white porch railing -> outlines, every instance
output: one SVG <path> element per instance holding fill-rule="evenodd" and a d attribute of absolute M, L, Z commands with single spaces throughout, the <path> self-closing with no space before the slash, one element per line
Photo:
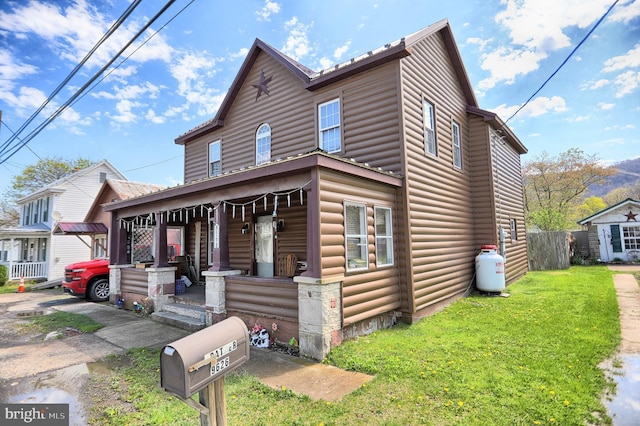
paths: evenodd
<path fill-rule="evenodd" d="M 26 279 L 41 278 L 47 278 L 48 272 L 47 262 L 0 262 L 0 264 L 5 265 L 8 269 L 8 280 L 19 280 L 22 276 Z"/>

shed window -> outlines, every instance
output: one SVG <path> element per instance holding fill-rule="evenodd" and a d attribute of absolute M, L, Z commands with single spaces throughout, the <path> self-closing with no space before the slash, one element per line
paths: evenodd
<path fill-rule="evenodd" d="M 636 250 L 640 249 L 640 226 L 624 226 L 622 227 L 623 231 L 623 237 L 625 250 Z"/>
<path fill-rule="evenodd" d="M 346 255 L 347 271 L 359 270 L 368 268 L 368 253 L 367 234 L 366 211 L 366 205 L 354 203 L 345 203 L 345 227 Z"/>
<path fill-rule="evenodd" d="M 452 141 L 453 161 L 453 166 L 461 170 L 462 166 L 461 143 L 460 130 L 460 125 L 454 121 L 452 121 Z"/>
<path fill-rule="evenodd" d="M 259 165 L 271 161 L 271 129 L 269 124 L 262 124 L 258 129 L 256 133 L 256 165 Z"/>
<path fill-rule="evenodd" d="M 436 141 L 435 132 L 435 112 L 433 104 L 424 99 L 423 104 L 423 118 L 424 130 L 425 148 L 425 152 L 432 155 L 437 155 Z"/>
<path fill-rule="evenodd" d="M 516 219 L 512 219 L 514 218 L 510 219 L 510 224 L 511 238 L 512 242 L 513 242 L 517 241 L 518 237 L 517 232 L 517 223 Z"/>
<path fill-rule="evenodd" d="M 378 266 L 392 265 L 394 261 L 393 254 L 392 216 L 391 216 L 391 208 L 375 207 L 375 222 L 376 244 L 376 262 Z"/>
<path fill-rule="evenodd" d="M 221 174 L 221 141 L 217 140 L 209 144 L 209 176 L 213 177 Z"/>
<path fill-rule="evenodd" d="M 318 107 L 319 138 L 320 148 L 330 153 L 340 152 L 342 148 L 341 143 L 340 112 L 340 103 L 339 98 L 322 104 L 321 103 Z"/>

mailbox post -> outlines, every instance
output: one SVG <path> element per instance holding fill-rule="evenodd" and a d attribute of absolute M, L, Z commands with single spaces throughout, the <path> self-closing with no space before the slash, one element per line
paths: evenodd
<path fill-rule="evenodd" d="M 160 355 L 161 386 L 166 390 L 201 412 L 201 425 L 221 426 L 226 425 L 226 407 L 224 397 L 224 376 L 246 362 L 250 356 L 249 332 L 243 321 L 237 317 L 230 317 L 218 323 L 178 340 L 164 347 Z M 189 398 L 200 391 L 200 402 L 206 404 L 206 407 Z M 209 421 L 205 424 L 203 415 Z"/>

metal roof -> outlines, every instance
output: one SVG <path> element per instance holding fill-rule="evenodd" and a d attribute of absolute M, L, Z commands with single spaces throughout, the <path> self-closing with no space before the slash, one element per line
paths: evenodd
<path fill-rule="evenodd" d="M 59 235 L 85 235 L 104 234 L 108 233 L 108 228 L 102 223 L 71 222 L 58 222 L 54 229 L 53 233 Z"/>

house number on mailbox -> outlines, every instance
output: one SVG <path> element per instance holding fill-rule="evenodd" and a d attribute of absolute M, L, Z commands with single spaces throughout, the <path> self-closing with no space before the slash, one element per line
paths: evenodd
<path fill-rule="evenodd" d="M 213 357 L 216 361 L 211 363 L 211 375 L 215 374 L 226 368 L 230 365 L 229 357 L 221 358 L 236 350 L 238 346 L 237 340 L 234 340 L 212 351 L 204 356 L 204 360 L 208 360 Z"/>

